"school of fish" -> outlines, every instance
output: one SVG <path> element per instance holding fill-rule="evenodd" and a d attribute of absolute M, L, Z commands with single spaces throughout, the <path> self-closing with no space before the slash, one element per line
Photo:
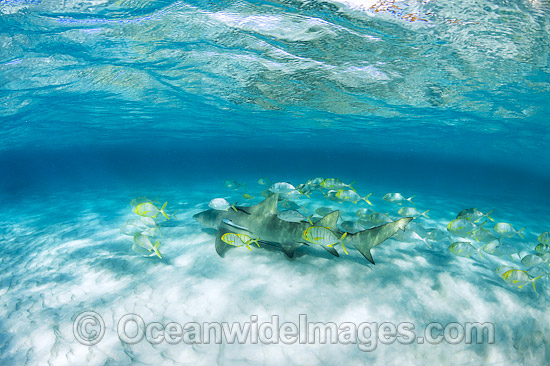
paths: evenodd
<path fill-rule="evenodd" d="M 530 283 L 536 291 L 536 282 L 543 279 L 550 279 L 550 231 L 540 233 L 532 251 L 519 250 L 512 245 L 509 239 L 516 237 L 523 239 L 525 228 L 518 229 L 508 222 L 495 222 L 492 210 L 484 212 L 476 208 L 468 208 L 461 211 L 447 224 L 446 229 L 423 226 L 430 210 L 419 210 L 413 201 L 414 195 L 407 196 L 397 192 L 386 193 L 379 198 L 396 209 L 389 212 L 376 212 L 372 202 L 373 192 L 361 196 L 354 187 L 355 182 L 346 183 L 337 178 L 312 178 L 303 183 L 295 185 L 289 182 L 273 182 L 264 176 L 256 181 L 261 190 L 258 195 L 245 192 L 247 185 L 233 180 L 226 180 L 223 185 L 234 193 L 225 198 L 216 197 L 207 204 L 213 210 L 238 212 L 238 201 L 245 202 L 277 195 L 277 219 L 293 223 L 308 223 L 302 234 L 303 244 L 322 246 L 338 257 L 335 247 L 339 247 L 347 255 L 351 254 L 345 244 L 347 236 L 390 223 L 399 218 L 415 219 L 393 235 L 392 239 L 402 242 L 414 244 L 421 243 L 434 250 L 444 248 L 457 256 L 480 260 L 486 260 L 490 257 L 507 259 L 507 263 L 496 267 L 495 272 L 503 281 L 520 289 Z M 142 197 L 132 200 L 131 205 L 137 217 L 129 220 L 121 229 L 121 233 L 133 237 L 132 249 L 141 255 L 162 258 L 160 251 L 160 228 L 162 223 L 175 217 L 175 213 L 169 214 L 165 211 L 166 203 L 161 206 L 159 202 Z M 245 247 L 252 252 L 254 246 L 261 247 L 264 243 L 261 236 L 254 238 L 238 229 L 239 232 L 225 232 L 221 237 L 222 242 L 233 247 Z M 349 203 L 356 205 L 357 209 L 347 213 L 348 220 L 342 220 L 343 214 L 339 215 L 338 230 L 318 224 L 323 218 L 336 210 L 346 213 L 343 207 L 349 207 Z M 311 207 L 309 199 L 315 194 L 323 197 L 328 203 L 324 206 Z"/>

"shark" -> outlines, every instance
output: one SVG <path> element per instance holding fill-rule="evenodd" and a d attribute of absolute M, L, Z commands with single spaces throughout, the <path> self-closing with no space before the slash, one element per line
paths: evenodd
<path fill-rule="evenodd" d="M 312 226 L 308 221 L 292 222 L 281 220 L 278 216 L 278 194 L 272 194 L 259 203 L 253 206 L 233 206 L 236 208 L 224 211 L 211 209 L 197 213 L 192 217 L 204 227 L 217 230 L 216 234 L 215 245 L 216 252 L 222 257 L 231 246 L 222 241 L 222 236 L 226 233 L 244 233 L 254 238 L 259 238 L 259 242 L 270 245 L 279 245 L 286 255 L 292 259 L 297 249 L 304 245 L 309 245 L 302 236 L 304 231 Z M 404 231 L 409 222 L 413 220 L 413 217 L 406 217 L 389 223 L 352 234 L 348 234 L 345 240 L 346 246 L 350 244 L 362 254 L 370 263 L 375 264 L 371 251 L 376 246 L 388 239 L 400 230 Z M 331 230 L 339 237 L 344 233 L 338 228 L 337 223 L 340 213 L 337 209 L 327 214 L 313 225 L 318 226 L 322 226 Z M 332 255 L 339 257 L 338 253 L 333 247 L 321 246 Z"/>

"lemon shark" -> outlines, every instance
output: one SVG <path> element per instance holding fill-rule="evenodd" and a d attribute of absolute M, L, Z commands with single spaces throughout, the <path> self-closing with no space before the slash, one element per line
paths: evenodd
<path fill-rule="evenodd" d="M 221 237 L 226 233 L 244 233 L 253 238 L 259 238 L 259 242 L 272 245 L 275 243 L 279 245 L 288 257 L 293 257 L 295 251 L 302 245 L 310 245 L 302 237 L 303 232 L 313 225 L 308 222 L 290 222 L 282 220 L 278 217 L 278 194 L 273 194 L 258 204 L 250 207 L 237 206 L 226 211 L 210 209 L 196 214 L 192 217 L 205 227 L 217 230 L 215 242 L 216 251 L 221 257 L 231 246 L 222 241 Z M 370 262 L 375 264 L 370 250 L 395 234 L 399 230 L 404 230 L 413 217 L 407 217 L 383 225 L 358 232 L 354 234 L 348 234 L 344 241 L 346 246 L 350 244 L 354 247 Z M 336 210 L 328 214 L 315 223 L 315 226 L 321 226 L 329 228 L 339 237 L 344 233 L 336 227 L 340 212 Z M 321 246 L 334 256 L 340 256 L 333 247 Z"/>

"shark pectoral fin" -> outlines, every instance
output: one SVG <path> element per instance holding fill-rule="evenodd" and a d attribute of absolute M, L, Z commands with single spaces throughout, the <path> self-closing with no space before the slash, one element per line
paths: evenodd
<path fill-rule="evenodd" d="M 334 256 L 339 257 L 339 255 L 335 248 L 334 248 L 331 246 L 321 245 L 325 250 Z"/>
<path fill-rule="evenodd" d="M 215 240 L 215 249 L 217 253 L 220 257 L 224 257 L 225 252 L 230 248 L 235 246 L 230 245 L 226 243 L 221 239 L 223 235 L 227 233 L 232 232 L 231 228 L 226 225 L 222 225 L 218 230 Z"/>
<path fill-rule="evenodd" d="M 363 252 L 360 253 L 368 260 L 368 261 L 374 265 L 375 263 L 371 253 L 370 250 L 369 251 Z"/>
<path fill-rule="evenodd" d="M 288 242 L 284 243 L 280 243 L 282 249 L 289 258 L 292 258 L 294 255 L 296 250 L 300 245 L 300 244 L 292 242 Z"/>

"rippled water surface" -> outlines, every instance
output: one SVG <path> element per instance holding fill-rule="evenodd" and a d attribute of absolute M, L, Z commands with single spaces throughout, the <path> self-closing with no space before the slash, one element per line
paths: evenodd
<path fill-rule="evenodd" d="M 283 140 L 306 145 L 311 138 L 327 138 L 327 131 L 338 131 L 341 142 L 380 147 L 388 143 L 383 136 L 390 136 L 396 148 L 436 151 L 472 156 L 488 154 L 493 158 L 546 157 L 539 147 L 548 143 L 548 117 L 550 22 L 548 1 L 379 1 L 192 2 L 150 1 L 1 1 L 0 6 L 0 82 L 3 149 L 38 144 L 59 143 L 95 141 L 96 136 L 109 143 L 139 136 L 144 139 L 165 136 L 219 141 L 246 138 L 261 144 L 266 140 L 275 145 Z"/>

